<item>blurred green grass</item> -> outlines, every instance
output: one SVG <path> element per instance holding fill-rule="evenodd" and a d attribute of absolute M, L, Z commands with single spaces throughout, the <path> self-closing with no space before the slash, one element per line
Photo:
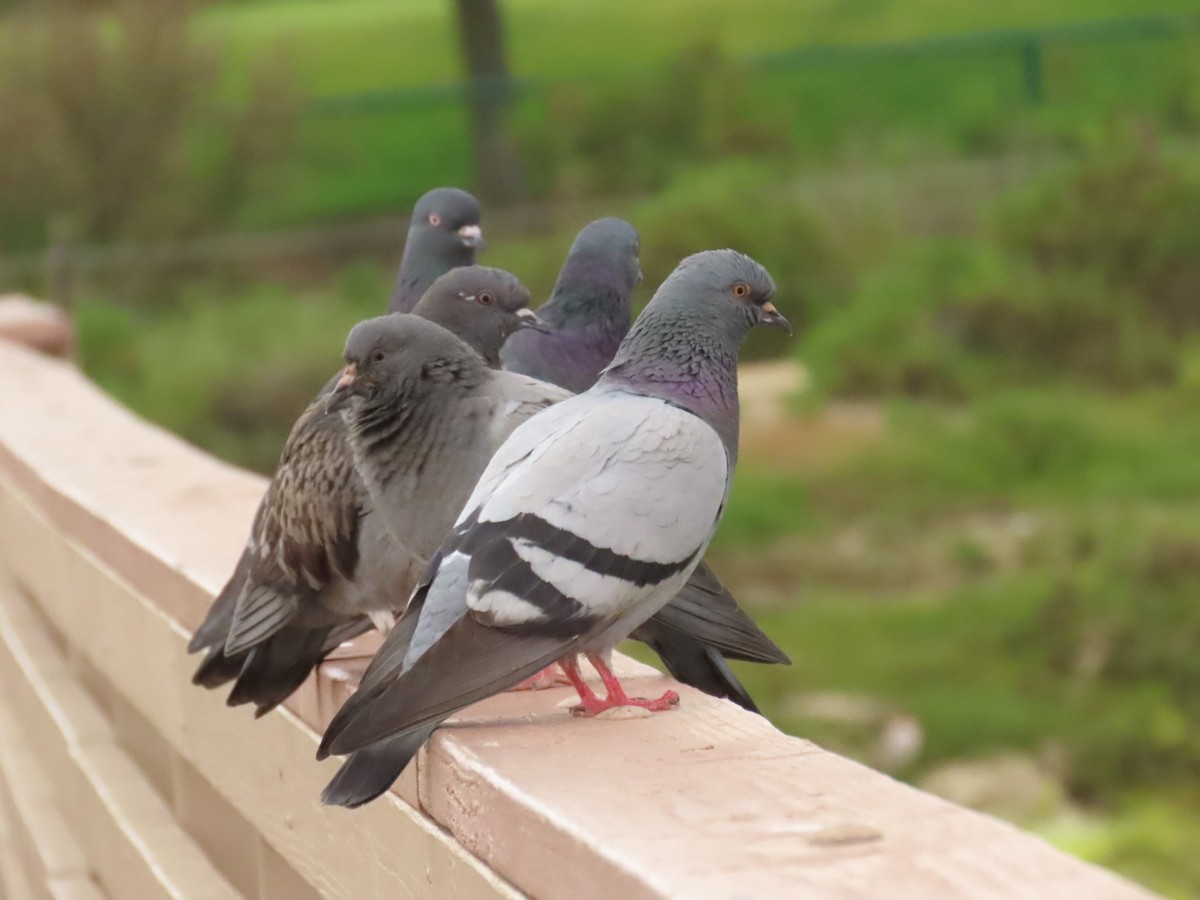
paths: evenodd
<path fill-rule="evenodd" d="M 775 0 L 733 6 L 716 0 L 560 4 L 521 0 L 506 4 L 512 72 L 537 82 L 514 103 L 515 136 L 526 147 L 528 186 L 536 194 L 659 189 L 684 158 L 738 152 L 824 162 L 847 155 L 889 161 L 1072 144 L 1112 112 L 1138 111 L 1189 128 L 1200 122 L 1197 22 L 1169 37 L 1145 37 L 1135 28 L 1093 38 L 1048 41 L 1042 45 L 1043 97 L 1030 103 L 1022 53 L 1004 30 L 1050 28 L 1103 19 L 1197 14 L 1196 4 L 1183 0 L 984 4 L 945 2 L 808 5 Z M 345 3 L 289 2 L 221 4 L 204 11 L 198 31 L 227 45 L 227 81 L 235 86 L 267 50 L 283 47 L 304 93 L 317 98 L 376 93 L 367 107 L 344 105 L 304 116 L 290 157 L 260 176 L 260 191 L 237 219 L 244 228 L 276 227 L 404 210 L 431 183 L 471 183 L 467 117 L 452 94 L 388 98 L 389 92 L 455 83 L 460 66 L 448 3 L 355 1 Z M 951 43 L 861 53 L 862 46 L 941 37 Z M 825 47 L 816 58 L 788 60 L 792 50 Z M 990 31 L 1003 33 L 956 45 L 953 36 Z"/>

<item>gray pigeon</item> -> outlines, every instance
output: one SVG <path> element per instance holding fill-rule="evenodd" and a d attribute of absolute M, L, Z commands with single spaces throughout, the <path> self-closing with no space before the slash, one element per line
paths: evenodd
<path fill-rule="evenodd" d="M 587 392 L 557 404 L 519 427 L 493 456 L 449 536 L 431 562 L 405 616 L 382 645 L 358 688 L 328 727 L 317 756 L 386 750 L 388 765 L 398 773 L 440 723 L 468 704 L 502 691 L 557 660 L 581 696 L 577 714 L 590 715 L 621 704 L 664 710 L 679 702 L 672 690 L 654 699 L 629 698 L 609 668 L 610 650 L 675 596 L 696 567 L 715 530 L 727 500 L 738 450 L 737 353 L 750 328 L 761 323 L 792 331 L 770 301 L 775 286 L 766 270 L 748 257 L 725 249 L 697 254 L 684 260 L 657 292 L 597 384 Z M 605 682 L 606 698 L 597 697 L 579 674 L 577 656 L 585 654 Z M 356 805 L 341 789 L 341 772 L 322 797 L 327 802 Z"/>
<path fill-rule="evenodd" d="M 604 218 L 587 225 L 577 236 L 562 267 L 550 299 L 536 311 L 546 330 L 537 334 L 515 334 L 502 348 L 503 368 L 553 383 L 578 393 L 589 389 L 612 359 L 631 324 L 631 297 L 641 274 L 638 263 L 639 237 L 635 227 L 620 218 Z"/>
<path fill-rule="evenodd" d="M 332 648 L 370 627 L 366 612 L 386 611 L 387 603 L 402 605 L 429 554 L 415 555 L 397 546 L 383 519 L 375 513 L 353 462 L 342 417 L 319 398 L 301 416 L 289 437 L 278 468 L 256 514 L 248 544 L 233 575 L 190 644 L 189 651 L 209 650 L 192 680 L 211 689 L 236 678 L 228 704 L 255 703 L 260 716 L 291 693 Z M 509 273 L 480 266 L 452 270 L 436 281 L 418 306 L 416 315 L 443 327 L 427 326 L 452 341 L 481 369 L 487 360 L 497 363 L 499 345 L 518 327 L 538 324 L 528 305 L 529 291 Z M 443 535 L 452 523 L 453 506 L 439 517 Z M 421 401 L 436 406 L 440 400 L 436 393 Z M 462 336 L 474 353 L 442 328 Z M 410 442 L 422 436 L 405 435 Z"/>
<path fill-rule="evenodd" d="M 476 250 L 483 248 L 479 201 L 467 192 L 454 188 L 436 188 L 423 195 L 415 205 L 389 311 L 410 311 L 438 277 L 454 268 L 473 265 Z M 193 677 L 193 683 L 213 689 L 238 677 L 242 672 L 244 660 L 240 656 L 226 657 L 222 650 L 232 619 L 235 603 L 244 586 L 252 562 L 248 549 L 239 560 L 233 575 L 220 592 L 204 622 L 189 643 L 189 652 L 207 650 L 208 654 Z M 252 671 L 247 671 L 243 683 L 252 684 L 258 680 Z M 257 531 L 262 511 L 260 504 L 251 531 Z M 317 395 L 323 396 L 333 389 L 334 378 Z M 247 702 L 248 697 L 238 700 L 236 688 L 230 703 Z M 294 688 L 305 677 L 297 671 Z M 312 656 L 312 650 L 290 656 Z M 259 655 L 257 666 L 267 665 Z M 300 666 L 305 673 L 312 667 Z"/>
<path fill-rule="evenodd" d="M 414 206 L 397 278 L 387 312 L 411 312 L 435 280 L 450 269 L 474 264 L 476 252 L 485 247 L 480 226 L 481 210 L 479 202 L 473 195 L 456 188 L 436 188 L 423 195 Z"/>
<path fill-rule="evenodd" d="M 560 388 L 518 374 L 488 369 L 476 354 L 468 352 L 454 336 L 415 317 L 385 316 L 358 324 L 347 339 L 345 356 L 348 363 L 329 402 L 330 411 L 344 410 L 354 462 L 370 494 L 373 513 L 386 521 L 398 546 L 424 566 L 440 546 L 489 458 L 514 429 L 535 413 L 571 395 Z M 408 600 L 407 595 L 389 598 L 393 605 Z"/>
<path fill-rule="evenodd" d="M 544 329 L 514 333 L 500 351 L 504 368 L 559 385 L 577 393 L 589 390 L 612 360 L 631 323 L 631 297 L 641 275 L 638 258 L 640 243 L 635 226 L 620 218 L 602 218 L 587 225 L 576 237 L 560 272 L 550 299 L 536 311 Z M 713 696 L 729 698 L 750 711 L 758 712 L 757 705 L 726 663 L 726 657 L 761 663 L 788 663 L 788 658 L 744 613 L 707 564 L 703 561 L 678 597 L 631 635 L 654 649 L 674 677 Z"/>

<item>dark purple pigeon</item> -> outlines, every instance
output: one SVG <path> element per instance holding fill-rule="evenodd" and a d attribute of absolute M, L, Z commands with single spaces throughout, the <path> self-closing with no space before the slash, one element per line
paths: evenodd
<path fill-rule="evenodd" d="M 577 393 L 589 389 L 612 359 L 631 324 L 631 295 L 641 276 L 638 261 L 640 242 L 636 228 L 620 218 L 605 218 L 590 223 L 577 236 L 562 267 L 550 299 L 536 311 L 546 331 L 541 333 L 514 334 L 503 346 L 501 356 L 503 368 L 549 382 Z"/>

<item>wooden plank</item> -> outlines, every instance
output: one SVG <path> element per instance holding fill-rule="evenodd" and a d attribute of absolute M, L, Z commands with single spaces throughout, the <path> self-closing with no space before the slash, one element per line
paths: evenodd
<path fill-rule="evenodd" d="M 34 897 L 51 898 L 49 883 L 56 878 L 87 878 L 91 870 L 78 843 L 56 805 L 54 789 L 32 748 L 36 745 L 28 741 L 6 703 L 0 701 L 0 735 L 6 735 L 0 746 L 0 813 L 9 825 L 9 849 L 13 865 L 20 866 L 21 873 L 17 878 Z"/>
<path fill-rule="evenodd" d="M 72 815 L 77 818 L 80 837 L 95 868 L 97 880 L 111 896 L 146 898 L 186 898 L 197 900 L 232 900 L 240 896 L 219 873 L 175 821 L 170 810 L 149 785 L 142 773 L 116 745 L 92 745 L 73 749 L 73 754 L 91 789 L 72 799 Z"/>
<path fill-rule="evenodd" d="M 69 878 L 65 879 L 53 879 L 48 884 L 50 895 L 54 900 L 104 900 L 105 896 L 97 885 L 89 879 L 81 878 Z"/>
<path fill-rule="evenodd" d="M 53 775 L 40 782 L 27 779 L 41 791 L 19 813 L 29 826 L 52 813 L 54 803 L 70 814 L 71 829 L 84 849 L 88 864 L 79 856 L 76 868 L 50 868 L 46 875 L 81 876 L 92 872 L 114 896 L 224 898 L 238 896 L 179 827 L 161 797 L 153 789 L 142 772 L 115 743 L 78 685 L 65 676 L 65 665 L 38 631 L 24 601 L 11 590 L 0 593 L 0 643 L 3 647 L 5 682 L 28 716 L 39 702 L 48 714 L 30 718 L 39 753 L 54 761 Z M 52 822 L 66 833 L 64 822 Z"/>

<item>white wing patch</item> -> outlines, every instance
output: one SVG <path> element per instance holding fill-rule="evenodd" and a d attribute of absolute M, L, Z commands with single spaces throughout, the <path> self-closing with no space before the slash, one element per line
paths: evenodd
<path fill-rule="evenodd" d="M 542 611 L 535 605 L 507 591 L 489 590 L 479 595 L 477 586 L 472 584 L 468 597 L 468 605 L 481 621 L 493 627 L 513 627 L 544 619 Z"/>
<path fill-rule="evenodd" d="M 616 393 L 599 397 L 584 395 L 556 406 L 518 428 L 493 459 L 466 508 L 479 510 L 479 521 L 504 521 L 522 513 L 531 513 L 598 546 L 643 561 L 667 563 L 678 561 L 709 539 L 725 495 L 728 461 L 724 446 L 714 430 L 698 417 L 657 399 Z"/>

